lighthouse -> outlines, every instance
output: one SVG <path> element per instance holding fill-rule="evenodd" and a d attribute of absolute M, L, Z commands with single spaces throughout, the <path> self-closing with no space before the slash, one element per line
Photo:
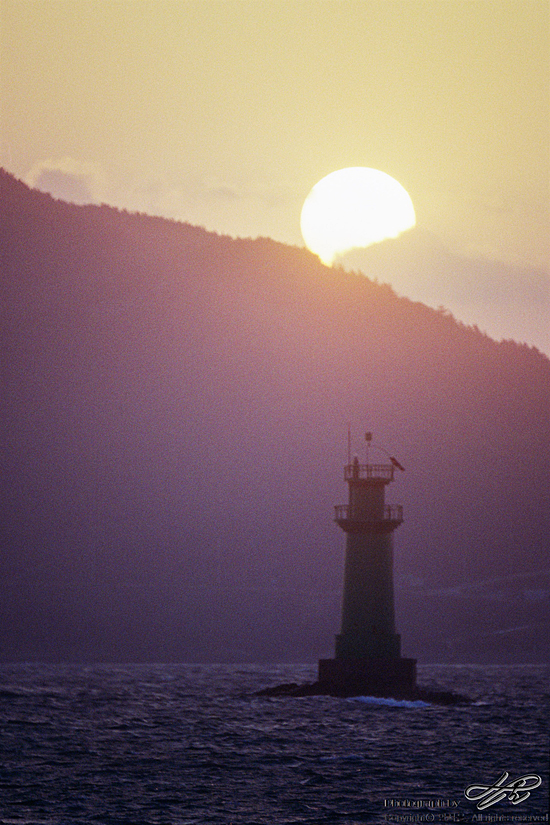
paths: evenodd
<path fill-rule="evenodd" d="M 401 657 L 401 643 L 395 625 L 393 570 L 393 534 L 403 521 L 403 508 L 399 505 L 390 505 L 385 503 L 385 490 L 393 482 L 396 470 L 403 471 L 402 465 L 392 456 L 381 450 L 388 460 L 377 463 L 369 461 L 372 433 L 366 433 L 367 461 L 361 464 L 356 456 L 352 461 L 349 455 L 344 471 L 344 479 L 348 486 L 348 503 L 335 506 L 335 521 L 345 534 L 346 539 L 341 629 L 336 638 L 334 659 L 320 659 L 318 671 L 319 683 L 329 685 L 336 692 L 343 694 L 363 693 L 376 696 L 399 697 L 412 695 L 416 689 L 416 660 Z"/>
<path fill-rule="evenodd" d="M 274 696 L 301 697 L 317 695 L 340 697 L 366 695 L 447 705 L 470 704 L 470 698 L 450 691 L 423 688 L 416 685 L 416 659 L 402 657 L 400 639 L 395 626 L 393 574 L 393 534 L 403 521 L 403 508 L 399 505 L 390 505 L 385 502 L 386 487 L 393 482 L 396 470 L 405 471 L 399 461 L 381 448 L 375 448 L 387 458 L 379 463 L 369 461 L 372 433 L 366 433 L 367 452 L 365 464 L 353 458 L 348 447 L 348 461 L 344 469 L 344 479 L 348 486 L 348 503 L 335 506 L 335 521 L 345 534 L 346 542 L 341 629 L 336 638 L 334 658 L 318 660 L 318 681 L 301 685 L 290 681 L 257 691 L 258 696 Z"/>

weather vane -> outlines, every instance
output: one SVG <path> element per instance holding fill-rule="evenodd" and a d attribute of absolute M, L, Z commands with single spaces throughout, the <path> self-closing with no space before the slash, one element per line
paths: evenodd
<path fill-rule="evenodd" d="M 400 470 L 404 472 L 405 469 L 399 461 L 386 450 L 382 447 L 372 444 L 373 438 L 373 433 L 369 431 L 365 433 L 365 439 L 367 446 L 367 464 L 369 457 L 369 448 L 372 446 L 384 453 L 389 459 L 393 466 Z"/>

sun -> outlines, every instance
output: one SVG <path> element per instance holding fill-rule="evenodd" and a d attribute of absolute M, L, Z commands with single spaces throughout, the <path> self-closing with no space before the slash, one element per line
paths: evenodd
<path fill-rule="evenodd" d="M 301 214 L 301 229 L 304 240 L 309 250 L 318 255 L 323 263 L 331 265 L 336 257 L 354 248 L 363 248 L 388 238 L 392 238 L 413 227 L 416 222 L 415 211 L 409 194 L 395 179 L 383 172 L 368 167 L 350 167 L 333 172 L 320 180 L 311 190 L 304 203 Z"/>

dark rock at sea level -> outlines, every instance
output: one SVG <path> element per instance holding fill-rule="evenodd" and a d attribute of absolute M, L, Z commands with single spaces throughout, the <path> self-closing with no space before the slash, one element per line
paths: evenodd
<path fill-rule="evenodd" d="M 346 687 L 327 682 L 317 681 L 313 683 L 300 684 L 296 683 L 285 683 L 260 690 L 254 695 L 269 697 L 285 697 L 296 698 L 312 696 L 330 696 L 338 698 L 350 698 L 367 694 L 359 688 Z M 449 706 L 471 704 L 471 699 L 460 694 L 449 691 L 434 690 L 420 687 L 416 687 L 413 691 L 404 693 L 398 692 L 393 695 L 376 696 L 377 698 L 394 699 L 400 701 L 421 701 L 431 704 Z"/>

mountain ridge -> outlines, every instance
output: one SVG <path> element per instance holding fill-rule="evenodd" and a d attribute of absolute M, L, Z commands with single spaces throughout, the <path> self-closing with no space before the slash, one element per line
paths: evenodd
<path fill-rule="evenodd" d="M 97 206 L 70 205 L 32 190 L 3 172 L 0 176 L 4 369 L 4 555 L 3 658 L 169 660 L 313 658 L 330 652 L 338 624 L 343 542 L 331 520 L 333 507 L 345 494 L 342 476 L 348 421 L 356 435 L 367 427 L 408 469 L 388 498 L 404 501 L 406 521 L 396 536 L 399 628 L 409 655 L 512 660 L 546 655 L 541 624 L 549 610 L 545 576 L 528 589 L 514 574 L 547 569 L 550 360 L 535 348 L 509 341 L 497 342 L 447 313 L 405 298 L 361 274 L 323 266 L 310 252 L 266 239 L 234 239 L 174 221 Z M 419 592 L 497 578 L 495 571 L 510 583 L 479 597 L 430 597 L 440 616 L 435 626 Z M 480 624 L 488 638 L 476 653 L 468 652 Z M 514 625 L 532 628 L 505 641 L 502 634 Z"/>

